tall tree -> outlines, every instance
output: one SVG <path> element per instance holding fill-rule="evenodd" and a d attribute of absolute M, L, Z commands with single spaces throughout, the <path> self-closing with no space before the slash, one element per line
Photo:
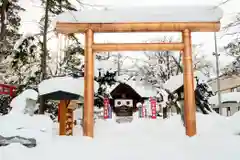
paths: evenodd
<path fill-rule="evenodd" d="M 55 16 L 67 10 L 76 10 L 73 6 L 69 1 L 70 0 L 42 0 L 42 5 L 46 6 L 44 7 L 44 11 L 45 9 L 44 15 L 42 20 L 44 21 L 43 30 L 43 41 L 41 61 L 41 70 L 42 74 L 41 79 L 42 80 L 46 79 L 47 75 L 47 63 L 48 49 L 47 44 L 48 40 L 47 38 L 49 26 L 49 21 L 51 17 L 51 16 Z M 45 101 L 41 96 L 40 101 L 40 106 L 39 113 L 42 114 L 44 113 L 45 109 Z"/>
<path fill-rule="evenodd" d="M 19 13 L 25 10 L 18 4 L 18 0 L 3 0 L 0 2 L 1 20 L 1 24 L 0 43 L 0 51 L 1 55 L 0 60 L 11 54 L 16 40 L 19 39 L 20 35 L 18 32 L 20 25 L 21 17 L 20 19 Z"/>
<path fill-rule="evenodd" d="M 18 0 L 4 0 L 0 1 L 0 21 L 1 19 L 0 28 L 0 77 L 0 81 L 3 82 L 8 83 L 12 83 L 8 80 L 10 76 L 12 74 L 8 72 L 9 70 L 12 59 L 11 56 L 15 54 L 13 52 L 15 41 L 21 36 L 18 32 L 20 25 L 21 18 L 19 15 L 20 12 L 25 10 L 18 4 Z M 9 103 L 11 99 L 11 97 L 6 95 L 0 95 L 1 102 L 0 107 L 0 114 L 7 114 L 9 110 Z"/>
<path fill-rule="evenodd" d="M 0 41 L 4 41 L 3 40 L 5 36 L 6 31 L 7 19 L 7 14 L 10 4 L 9 0 L 3 0 L 1 7 L 1 30 L 0 37 Z"/>
<path fill-rule="evenodd" d="M 44 19 L 43 36 L 43 44 L 42 48 L 41 63 L 41 80 L 42 82 L 45 78 L 46 80 L 46 73 L 47 75 L 46 68 L 47 68 L 46 63 L 48 54 L 47 51 L 48 53 L 47 42 L 47 34 L 48 28 L 49 14 L 50 0 L 46 0 L 45 5 Z M 45 108 L 45 100 L 42 98 L 44 97 L 40 97 L 40 105 L 39 112 L 40 114 L 44 114 Z"/>
<path fill-rule="evenodd" d="M 2 0 L 0 11 L 1 9 L 1 19 L 0 48 L 0 75 L 0 80 L 5 82 L 6 83 L 10 83 L 13 81 L 8 81 L 9 77 L 11 73 L 9 73 L 10 68 L 8 67 L 11 65 L 12 59 L 15 53 L 12 51 L 14 51 L 14 47 L 16 42 L 20 37 L 21 36 L 18 31 L 20 26 L 21 18 L 19 15 L 20 12 L 25 10 L 18 4 L 18 0 L 7 1 L 5 0 L 3 2 Z"/>

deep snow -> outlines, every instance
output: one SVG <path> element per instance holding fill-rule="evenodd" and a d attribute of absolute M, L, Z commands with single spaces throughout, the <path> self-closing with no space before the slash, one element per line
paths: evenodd
<path fill-rule="evenodd" d="M 233 116 L 229 117 L 220 116 L 216 113 L 212 113 L 208 115 L 204 115 L 197 113 L 197 130 L 198 134 L 194 137 L 188 138 L 185 134 L 185 130 L 181 122 L 180 115 L 171 116 L 170 118 L 165 120 L 159 119 L 139 119 L 137 113 L 135 113 L 133 123 L 116 124 L 115 118 L 107 120 L 97 119 L 94 127 L 95 135 L 94 139 L 82 136 L 82 131 L 80 126 L 75 126 L 74 131 L 74 136 L 70 137 L 62 136 L 58 136 L 58 124 L 54 124 L 47 115 L 35 115 L 31 116 L 26 110 L 32 112 L 35 106 L 33 105 L 37 98 L 37 93 L 32 90 L 27 90 L 12 100 L 11 106 L 15 108 L 7 115 L 0 117 L 0 135 L 5 136 L 22 136 L 28 138 L 36 138 L 37 142 L 37 147 L 33 148 L 28 148 L 16 143 L 11 144 L 5 147 L 0 147 L 0 160 L 54 160 L 52 159 L 63 160 L 67 159 L 76 160 L 80 159 L 95 160 L 149 160 L 147 159 L 156 160 L 162 159 L 167 160 L 204 160 L 208 159 L 215 160 L 239 160 L 240 156 L 240 148 L 238 147 L 240 143 L 240 127 L 239 123 L 240 119 L 240 112 L 235 113 Z M 76 111 L 74 115 L 77 118 L 81 112 Z M 31 105 L 27 106 L 30 99 Z"/>
<path fill-rule="evenodd" d="M 98 159 L 107 160 L 131 160 L 136 159 L 140 160 L 155 159 L 182 160 L 192 159 L 193 160 L 203 160 L 207 159 L 216 160 L 224 160 L 229 159 L 234 160 L 238 160 L 240 156 L 239 151 L 240 136 L 235 134 L 240 133 L 240 125 L 238 125 L 240 118 L 240 113 L 237 113 L 233 116 L 228 118 L 220 116 L 216 114 L 206 115 L 197 114 L 197 119 L 198 135 L 191 138 L 184 136 L 184 129 L 181 123 L 180 116 L 174 116 L 166 120 L 159 119 L 155 120 L 149 119 L 137 119 L 136 116 L 132 123 L 118 124 L 113 120 L 97 120 L 95 126 L 95 138 L 93 139 L 82 136 L 80 127 L 74 127 L 74 136 L 70 137 L 60 137 L 55 134 L 49 133 L 51 137 L 48 141 L 40 140 L 36 148 L 29 149 L 24 147 L 19 144 L 12 144 L 6 147 L 0 147 L 0 160 L 17 160 L 21 159 L 28 160 L 43 160 L 57 159 L 59 160 L 70 159 L 74 160 L 84 158 L 82 159 L 94 160 Z M 22 120 L 18 117 L 19 122 Z M 11 126 L 11 122 L 7 123 Z M 3 134 L 3 130 L 1 126 L 1 130 Z M 53 130 L 56 131 L 57 127 Z"/>

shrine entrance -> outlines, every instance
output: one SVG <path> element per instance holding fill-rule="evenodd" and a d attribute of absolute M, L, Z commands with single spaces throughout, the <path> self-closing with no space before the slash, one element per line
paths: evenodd
<path fill-rule="evenodd" d="M 94 101 L 94 52 L 128 51 L 158 51 L 162 50 L 167 51 L 182 51 L 182 55 L 184 68 L 184 110 L 186 131 L 186 135 L 191 136 L 196 135 L 196 111 L 194 89 L 192 58 L 192 49 L 191 32 L 216 32 L 220 30 L 220 20 L 222 17 L 222 10 L 214 6 L 181 6 L 177 7 L 165 6 L 161 7 L 142 7 L 120 8 L 101 10 L 90 10 L 75 12 L 68 12 L 61 14 L 57 17 L 56 28 L 57 32 L 62 34 L 83 33 L 85 34 L 85 73 L 84 106 L 83 134 L 90 137 L 94 137 L 94 121 L 93 117 Z M 120 33 L 122 32 L 180 32 L 182 35 L 182 42 L 178 43 L 94 43 L 94 33 Z"/>

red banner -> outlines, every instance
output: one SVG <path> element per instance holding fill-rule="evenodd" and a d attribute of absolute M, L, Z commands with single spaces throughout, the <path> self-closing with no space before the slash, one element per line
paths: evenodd
<path fill-rule="evenodd" d="M 152 115 L 152 119 L 156 119 L 156 99 L 150 98 L 151 107 Z"/>
<path fill-rule="evenodd" d="M 109 108 L 109 99 L 108 98 L 104 98 L 104 119 L 108 119 L 109 117 L 108 106 Z"/>

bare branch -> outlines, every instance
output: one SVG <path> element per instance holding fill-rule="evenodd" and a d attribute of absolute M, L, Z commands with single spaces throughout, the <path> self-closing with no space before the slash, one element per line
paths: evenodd
<path fill-rule="evenodd" d="M 81 6 L 95 7 L 99 7 L 106 8 L 106 6 L 102 5 L 98 5 L 86 3 L 81 2 L 80 0 L 76 0 L 80 5 Z"/>
<path fill-rule="evenodd" d="M 217 7 L 221 6 L 229 2 L 230 1 L 232 0 L 225 0 L 223 1 L 217 5 Z"/>

